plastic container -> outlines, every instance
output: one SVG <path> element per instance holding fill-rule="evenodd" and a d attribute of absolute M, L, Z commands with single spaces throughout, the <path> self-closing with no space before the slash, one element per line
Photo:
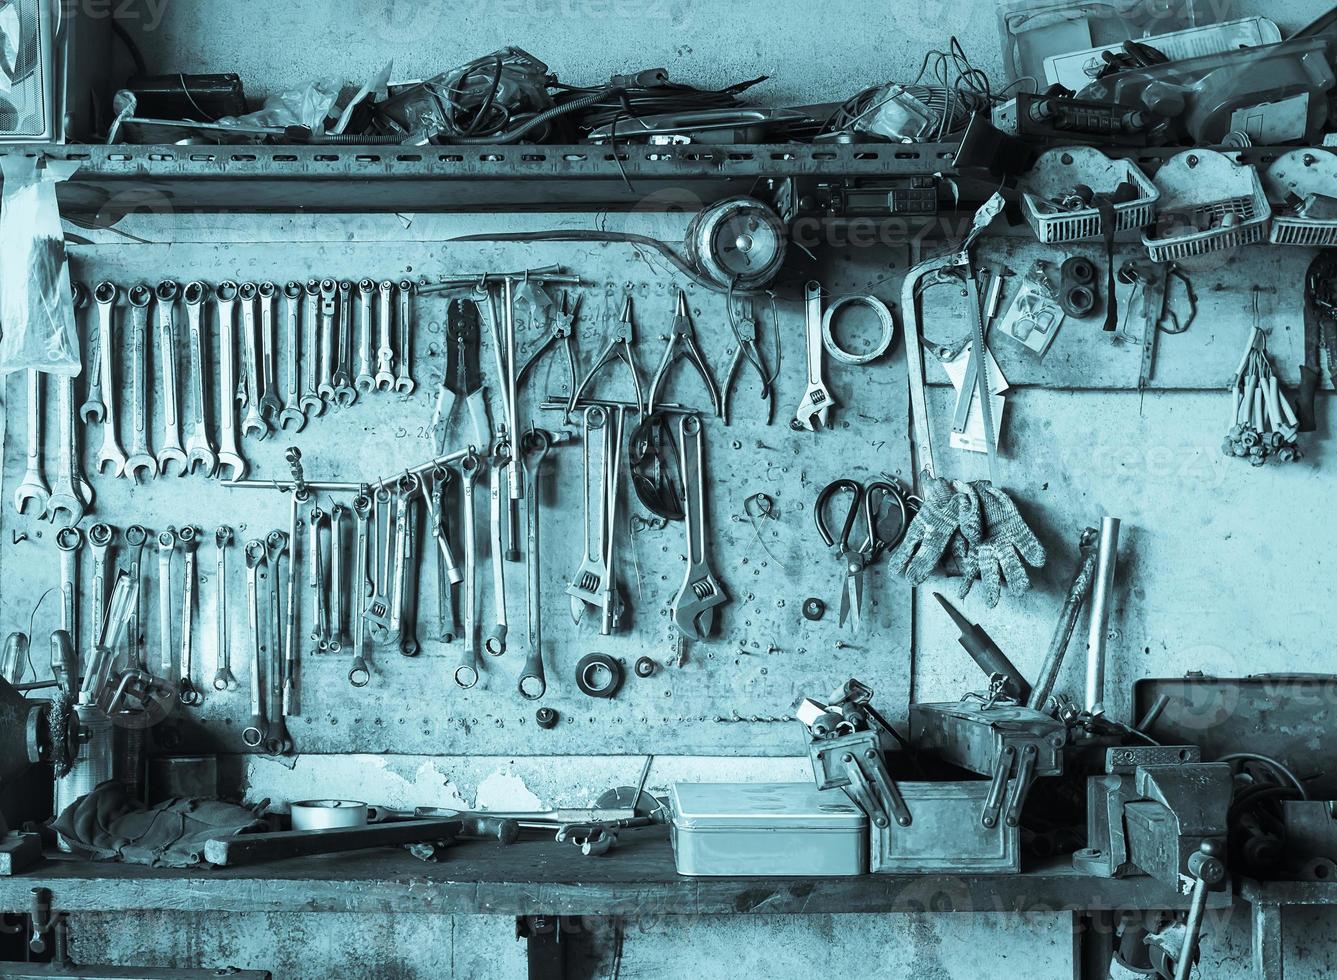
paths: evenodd
<path fill-rule="evenodd" d="M 1280 156 L 1267 168 L 1262 178 L 1265 191 L 1273 212 L 1270 239 L 1272 244 L 1323 247 L 1337 245 L 1337 218 L 1314 218 L 1283 212 L 1297 198 L 1302 200 L 1314 197 L 1337 198 L 1337 155 L 1325 149 L 1306 148 L 1292 150 Z"/>
<path fill-rule="evenodd" d="M 1253 166 L 1237 163 L 1225 154 L 1213 150 L 1193 149 L 1176 155 L 1166 162 L 1156 174 L 1154 182 L 1161 195 L 1159 210 L 1162 217 L 1170 213 L 1180 213 L 1200 219 L 1221 217 L 1225 222 L 1204 231 L 1191 227 L 1171 235 L 1152 237 L 1144 231 L 1142 240 L 1150 258 L 1156 262 L 1177 261 L 1225 249 L 1235 248 L 1261 241 L 1267 234 L 1272 213 L 1260 177 Z"/>
<path fill-rule="evenodd" d="M 820 792 L 810 783 L 747 783 L 741 784 L 677 783 L 672 786 L 670 797 L 673 820 L 671 836 L 678 874 L 693 876 L 763 876 L 774 877 L 853 876 L 868 872 L 868 819 L 841 792 Z"/>
<path fill-rule="evenodd" d="M 1125 181 L 1133 184 L 1140 190 L 1137 198 L 1114 205 L 1116 232 L 1139 230 L 1152 223 L 1160 193 L 1153 182 L 1131 161 L 1111 159 L 1095 148 L 1076 146 L 1049 150 L 1042 154 L 1024 180 L 1022 204 L 1024 214 L 1040 242 L 1048 244 L 1063 243 L 1102 238 L 1104 231 L 1102 216 L 1098 208 L 1092 207 L 1075 210 L 1059 210 L 1051 202 L 1070 192 L 1079 184 L 1087 185 L 1097 194 L 1110 195 Z"/>

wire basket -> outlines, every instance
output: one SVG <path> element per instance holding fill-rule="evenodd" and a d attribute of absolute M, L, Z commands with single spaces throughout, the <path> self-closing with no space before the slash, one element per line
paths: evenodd
<path fill-rule="evenodd" d="M 1272 211 L 1255 167 L 1237 163 L 1225 154 L 1212 150 L 1196 149 L 1178 154 L 1166 162 L 1153 179 L 1161 194 L 1159 215 L 1182 214 L 1185 218 L 1185 230 L 1150 237 L 1145 230 L 1141 238 L 1150 258 L 1157 262 L 1176 261 L 1259 242 L 1267 235 Z"/>
<path fill-rule="evenodd" d="M 1025 217 L 1041 243 L 1054 244 L 1102 238 L 1105 230 L 1100 210 L 1096 206 L 1062 211 L 1053 202 L 1072 192 L 1077 185 L 1087 185 L 1096 195 L 1110 195 L 1124 182 L 1135 184 L 1139 192 L 1137 198 L 1114 205 L 1116 232 L 1138 230 L 1152 223 L 1160 193 L 1153 182 L 1131 161 L 1111 159 L 1095 148 L 1075 146 L 1050 150 L 1040 155 L 1034 167 L 1026 177 L 1022 202 Z"/>
<path fill-rule="evenodd" d="M 1323 247 L 1337 245 L 1337 217 L 1327 218 L 1311 217 L 1287 211 L 1295 200 L 1305 201 L 1315 197 L 1337 198 L 1337 155 L 1325 149 L 1305 148 L 1290 151 L 1277 158 L 1267 169 L 1262 178 L 1266 194 L 1273 211 L 1270 239 L 1272 244 Z"/>

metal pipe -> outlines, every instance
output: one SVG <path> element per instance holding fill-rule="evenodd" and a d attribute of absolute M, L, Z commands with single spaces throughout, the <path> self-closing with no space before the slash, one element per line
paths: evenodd
<path fill-rule="evenodd" d="M 339 482 L 304 481 L 302 486 L 309 491 L 322 492 L 341 492 L 360 493 L 363 487 L 384 485 L 387 481 L 384 476 L 359 483 Z M 469 450 L 456 450 L 403 470 L 393 470 L 392 480 L 407 475 L 419 476 L 439 466 L 449 465 L 457 462 L 469 454 Z M 247 479 L 220 482 L 222 486 L 235 489 L 292 491 L 294 485 L 293 481 Z"/>
<path fill-rule="evenodd" d="M 1103 702 L 1108 624 L 1111 608 L 1111 596 L 1116 569 L 1120 519 L 1105 516 L 1102 520 L 1096 560 L 1096 569 L 1091 604 L 1088 638 L 1085 710 L 1091 714 L 1101 714 L 1104 710 Z"/>
<path fill-rule="evenodd" d="M 1027 704 L 1033 710 L 1044 711 L 1062 666 L 1076 622 L 1090 588 L 1095 566 L 1098 531 L 1093 528 L 1085 528 L 1079 540 L 1080 561 L 1069 588 L 1051 639 L 1046 656 Z"/>
<path fill-rule="evenodd" d="M 421 283 L 418 288 L 419 294 L 428 294 L 448 291 L 465 287 L 482 285 L 488 286 L 511 280 L 527 280 L 539 283 L 576 286 L 589 285 L 587 281 L 578 276 L 565 273 L 561 266 L 553 265 L 536 269 L 502 273 L 481 273 L 476 275 L 440 276 L 435 284 Z"/>

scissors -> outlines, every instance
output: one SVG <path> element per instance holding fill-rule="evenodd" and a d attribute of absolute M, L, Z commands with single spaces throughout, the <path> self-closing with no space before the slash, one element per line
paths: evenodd
<path fill-rule="evenodd" d="M 839 624 L 843 627 L 849 619 L 855 632 L 860 628 L 863 604 L 864 572 L 887 550 L 896 546 L 904 535 L 915 506 L 913 501 L 895 484 L 885 481 L 877 481 L 864 485 L 852 479 L 839 479 L 827 485 L 819 494 L 814 509 L 815 524 L 826 545 L 833 548 L 844 569 L 845 579 L 841 600 Z M 844 491 L 852 496 L 838 539 L 827 522 L 827 512 L 832 498 Z M 865 541 L 856 548 L 852 546 L 851 539 L 856 523 L 861 523 Z M 887 520 L 895 522 L 888 529 Z"/>

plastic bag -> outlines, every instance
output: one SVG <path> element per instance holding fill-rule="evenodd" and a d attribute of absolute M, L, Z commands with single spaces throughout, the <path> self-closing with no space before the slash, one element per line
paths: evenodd
<path fill-rule="evenodd" d="M 0 242 L 4 242 L 0 273 L 0 375 L 24 369 L 77 377 L 82 369 L 63 231 L 55 191 L 56 184 L 71 177 L 79 166 L 78 162 L 45 160 L 23 155 L 11 155 L 0 158 L 3 186 L 0 190 Z"/>
<path fill-rule="evenodd" d="M 217 125 L 242 127 L 255 126 L 284 128 L 290 126 L 305 127 L 313 132 L 324 132 L 326 119 L 344 87 L 344 83 L 340 78 L 331 77 L 314 81 L 301 88 L 287 90 L 267 98 L 262 109 L 242 116 L 224 117 L 217 120 Z"/>

